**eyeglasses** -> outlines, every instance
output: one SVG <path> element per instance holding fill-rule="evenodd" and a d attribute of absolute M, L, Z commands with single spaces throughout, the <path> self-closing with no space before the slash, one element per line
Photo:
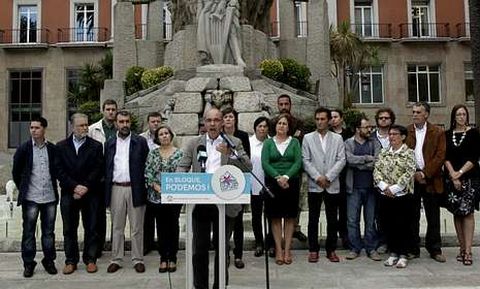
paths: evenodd
<path fill-rule="evenodd" d="M 377 119 L 384 120 L 388 120 L 392 118 L 388 117 L 380 117 Z"/>
<path fill-rule="evenodd" d="M 216 118 L 212 118 L 214 119 L 207 118 L 206 120 L 205 118 L 205 123 L 209 123 L 211 122 L 218 123 L 222 121 L 222 119 Z"/>

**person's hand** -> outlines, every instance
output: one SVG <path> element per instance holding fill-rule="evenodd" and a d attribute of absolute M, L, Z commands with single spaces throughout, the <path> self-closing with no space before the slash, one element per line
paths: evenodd
<path fill-rule="evenodd" d="M 82 197 L 82 196 L 76 193 L 74 193 L 73 196 L 74 199 L 77 200 L 81 199 Z"/>
<path fill-rule="evenodd" d="M 319 176 L 316 181 L 317 185 L 318 185 L 322 188 L 324 189 L 329 187 L 330 185 L 330 183 L 326 177 L 327 176 Z"/>
<path fill-rule="evenodd" d="M 457 191 L 461 190 L 462 184 L 460 180 L 458 179 L 454 179 L 453 181 L 454 187 Z"/>
<path fill-rule="evenodd" d="M 219 143 L 221 144 L 217 145 L 216 150 L 220 152 L 222 154 L 228 156 L 230 156 L 231 152 L 231 151 L 227 144 L 225 143 Z"/>
<path fill-rule="evenodd" d="M 416 181 L 421 184 L 426 184 L 425 176 L 423 172 L 419 171 L 417 171 L 416 173 L 415 171 L 414 177 L 415 181 Z"/>
<path fill-rule="evenodd" d="M 393 198 L 395 197 L 395 194 L 392 193 L 389 187 L 385 189 L 384 194 L 384 195 L 388 197 Z"/>
<path fill-rule="evenodd" d="M 154 190 L 158 193 L 162 192 L 161 191 L 161 186 L 159 184 L 155 183 L 152 185 L 152 186 Z"/>
<path fill-rule="evenodd" d="M 369 155 L 367 155 L 365 156 L 366 162 L 374 162 L 375 160 L 375 156 Z"/>
<path fill-rule="evenodd" d="M 88 192 L 88 188 L 85 186 L 81 185 L 77 185 L 74 189 L 74 194 L 76 194 L 80 196 L 81 198 L 84 195 Z"/>
<path fill-rule="evenodd" d="M 458 171 L 454 171 L 454 172 L 450 174 L 452 180 L 456 180 L 460 178 L 462 175 L 463 174 Z"/>
<path fill-rule="evenodd" d="M 286 177 L 282 176 L 281 176 L 277 178 L 277 182 L 281 188 L 285 189 L 289 188 L 288 179 Z"/>

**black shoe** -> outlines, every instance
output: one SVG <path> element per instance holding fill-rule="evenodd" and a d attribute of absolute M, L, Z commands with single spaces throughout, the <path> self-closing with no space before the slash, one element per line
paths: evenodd
<path fill-rule="evenodd" d="M 34 264 L 29 265 L 25 265 L 24 268 L 23 276 L 26 278 L 29 278 L 33 276 L 35 267 L 36 266 L 36 262 L 32 263 Z"/>
<path fill-rule="evenodd" d="M 268 253 L 269 257 L 274 258 L 275 258 L 276 255 L 275 250 L 274 248 L 270 248 L 268 251 Z"/>
<path fill-rule="evenodd" d="M 298 240 L 303 242 L 307 241 L 307 236 L 303 233 L 300 231 L 295 231 L 293 234 L 293 238 L 299 239 Z"/>
<path fill-rule="evenodd" d="M 256 248 L 254 254 L 255 257 L 261 257 L 263 255 L 264 251 L 263 247 L 259 247 L 261 246 L 257 247 Z"/>
<path fill-rule="evenodd" d="M 238 269 L 242 269 L 246 266 L 245 265 L 242 259 L 239 258 L 235 258 L 234 263 L 235 267 Z"/>
<path fill-rule="evenodd" d="M 42 264 L 45 269 L 46 272 L 51 275 L 56 275 L 58 272 L 56 268 L 54 263 L 52 262 L 46 262 L 42 260 Z"/>
<path fill-rule="evenodd" d="M 145 271 L 145 265 L 142 263 L 138 263 L 134 265 L 134 268 L 137 273 L 144 273 Z"/>

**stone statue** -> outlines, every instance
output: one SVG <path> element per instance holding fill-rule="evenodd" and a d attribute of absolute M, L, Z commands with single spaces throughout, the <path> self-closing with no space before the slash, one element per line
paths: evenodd
<path fill-rule="evenodd" d="M 187 25 L 191 25 L 195 24 L 196 16 L 197 0 L 171 0 L 167 2 L 167 9 L 170 11 L 171 15 L 173 30 L 174 33 L 182 29 Z"/>
<path fill-rule="evenodd" d="M 175 104 L 175 100 L 174 98 L 170 98 L 165 105 L 163 110 L 162 113 L 162 122 L 164 122 L 168 123 L 170 116 L 172 113 L 174 109 Z"/>
<path fill-rule="evenodd" d="M 197 12 L 198 19 L 197 32 L 197 50 L 199 51 L 202 64 L 235 64 L 239 66 L 245 67 L 246 65 L 241 56 L 241 28 L 239 19 L 240 13 L 238 0 L 200 0 Z"/>

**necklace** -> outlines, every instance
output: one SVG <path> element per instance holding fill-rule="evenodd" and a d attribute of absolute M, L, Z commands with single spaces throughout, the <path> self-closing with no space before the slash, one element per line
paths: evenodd
<path fill-rule="evenodd" d="M 455 147 L 459 147 L 465 138 L 466 134 L 466 130 L 464 130 L 461 136 L 459 141 L 458 142 L 457 144 L 456 134 L 453 130 L 452 132 L 452 140 L 453 144 Z"/>

